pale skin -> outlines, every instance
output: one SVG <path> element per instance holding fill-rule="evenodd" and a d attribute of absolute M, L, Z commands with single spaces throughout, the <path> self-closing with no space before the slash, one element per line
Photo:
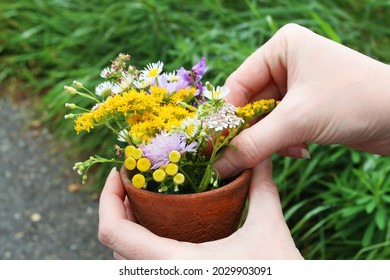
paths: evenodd
<path fill-rule="evenodd" d="M 222 176 L 227 177 L 247 168 L 254 168 L 254 175 L 252 179 L 249 196 L 250 202 L 249 213 L 245 224 L 235 233 L 225 239 L 199 244 L 186 243 L 159 237 L 137 224 L 133 216 L 117 171 L 113 170 L 108 177 L 100 199 L 99 221 L 99 237 L 102 243 L 113 249 L 115 258 L 136 259 L 303 259 L 296 247 L 284 218 L 277 189 L 272 179 L 272 166 L 269 156 L 273 153 L 278 152 L 287 156 L 309 158 L 307 143 L 330 144 L 342 144 L 364 151 L 390 156 L 390 66 L 377 61 L 341 45 L 326 39 L 302 27 L 290 24 L 278 31 L 272 38 L 249 57 L 228 79 L 226 84 L 231 90 L 228 100 L 235 105 L 239 106 L 260 98 L 274 98 L 282 101 L 275 110 L 233 139 L 232 143 L 239 149 L 227 149 L 215 165 Z"/>

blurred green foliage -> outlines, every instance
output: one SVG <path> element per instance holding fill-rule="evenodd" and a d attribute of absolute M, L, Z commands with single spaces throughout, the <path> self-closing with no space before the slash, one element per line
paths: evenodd
<path fill-rule="evenodd" d="M 72 128 L 72 121 L 65 121 L 62 116 L 67 113 L 64 107 L 65 102 L 82 103 L 77 97 L 71 97 L 63 91 L 63 86 L 78 80 L 91 87 L 98 82 L 100 70 L 109 64 L 119 52 L 131 53 L 134 65 L 139 66 L 159 60 L 165 61 L 168 71 L 183 66 L 189 68 L 203 56 L 207 57 L 209 70 L 206 78 L 212 82 L 221 84 L 243 61 L 246 57 L 267 40 L 284 24 L 294 22 L 303 25 L 324 36 L 348 46 L 386 63 L 390 63 L 390 2 L 382 0 L 345 0 L 303 1 L 289 0 L 247 0 L 243 1 L 203 0 L 198 1 L 162 0 L 119 1 L 99 0 L 25 0 L 15 1 L 5 0 L 0 3 L 0 82 L 7 94 L 32 101 L 37 114 L 65 148 L 71 160 L 80 160 L 110 143 L 108 135 L 103 130 L 96 130 L 94 138 L 82 134 L 76 136 Z M 297 245 L 307 259 L 390 259 L 390 158 L 360 152 L 336 145 L 321 147 L 313 144 L 310 148 L 312 160 L 299 160 L 274 156 L 274 172 L 275 180 L 280 189 L 285 216 Z M 102 167 L 95 170 L 93 185 L 97 191 L 101 188 L 109 167 Z"/>

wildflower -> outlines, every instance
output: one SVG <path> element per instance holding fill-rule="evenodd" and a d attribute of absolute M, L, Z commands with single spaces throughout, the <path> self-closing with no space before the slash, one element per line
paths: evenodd
<path fill-rule="evenodd" d="M 188 82 L 186 80 L 179 76 L 172 76 L 174 75 L 169 76 L 166 74 L 161 74 L 157 79 L 157 83 L 160 88 L 162 88 L 166 89 L 167 93 L 170 95 L 175 92 L 188 86 Z"/>
<path fill-rule="evenodd" d="M 204 96 L 209 99 L 216 100 L 220 100 L 225 98 L 229 95 L 230 91 L 230 89 L 225 86 L 217 86 L 215 89 L 213 86 L 211 90 L 209 90 L 207 86 L 203 93 Z"/>
<path fill-rule="evenodd" d="M 168 157 L 170 162 L 173 163 L 178 163 L 180 160 L 181 156 L 180 152 L 179 152 L 175 150 L 174 150 L 170 152 Z"/>
<path fill-rule="evenodd" d="M 117 136 L 118 141 L 122 142 L 129 143 L 131 142 L 131 138 L 127 129 L 125 129 L 118 132 L 118 138 Z"/>
<path fill-rule="evenodd" d="M 151 164 L 149 160 L 149 159 L 142 157 L 144 158 L 140 158 L 137 162 L 137 169 L 142 172 L 145 172 L 149 170 L 151 166 Z"/>
<path fill-rule="evenodd" d="M 145 187 L 146 185 L 146 181 L 145 177 L 141 174 L 137 174 L 135 175 L 134 175 L 132 179 L 132 184 L 133 182 L 134 187 L 139 188 L 139 189 Z"/>
<path fill-rule="evenodd" d="M 178 172 L 178 165 L 174 163 L 168 163 L 165 169 L 166 174 L 171 175 L 169 176 L 173 176 L 177 174 Z"/>
<path fill-rule="evenodd" d="M 192 71 L 188 71 L 182 67 L 177 71 L 177 75 L 181 77 L 189 83 L 194 85 L 199 91 L 201 94 L 203 90 L 203 88 L 201 80 L 203 75 L 208 69 L 206 65 L 206 59 L 202 58 L 197 64 L 192 67 Z"/>
<path fill-rule="evenodd" d="M 116 71 L 110 67 L 107 67 L 105 68 L 101 71 L 100 76 L 101 77 L 106 79 L 112 77 L 114 72 Z"/>
<path fill-rule="evenodd" d="M 181 130 L 185 132 L 184 133 L 187 139 L 191 138 L 195 138 L 196 135 L 199 130 L 201 123 L 197 118 L 186 118 L 181 124 Z"/>
<path fill-rule="evenodd" d="M 124 163 L 126 168 L 126 169 L 130 170 L 134 170 L 135 169 L 137 165 L 137 161 L 132 157 L 128 157 L 128 159 L 127 157 Z"/>
<path fill-rule="evenodd" d="M 112 93 L 115 94 L 121 93 L 122 92 L 130 88 L 134 79 L 134 77 L 130 74 L 126 72 L 124 72 L 122 77 L 118 79 L 120 81 L 114 85 L 112 89 Z"/>
<path fill-rule="evenodd" d="M 268 112 L 274 109 L 277 104 L 277 102 L 273 99 L 262 99 L 246 105 L 237 109 L 237 116 L 239 116 L 245 119 L 246 120 L 250 120 L 255 118 L 260 115 Z"/>
<path fill-rule="evenodd" d="M 181 173 L 177 173 L 174 177 L 173 180 L 176 185 L 181 185 L 183 184 L 185 180 L 185 176 Z"/>
<path fill-rule="evenodd" d="M 206 65 L 206 59 L 204 56 L 197 64 L 192 67 L 192 71 L 196 74 L 195 82 L 201 80 L 202 76 L 208 69 L 208 67 Z"/>
<path fill-rule="evenodd" d="M 96 86 L 95 91 L 96 95 L 102 96 L 105 97 L 107 97 L 112 94 L 111 93 L 113 89 L 113 83 L 109 81 L 106 81 Z"/>
<path fill-rule="evenodd" d="M 169 162 L 169 155 L 171 151 L 177 151 L 181 154 L 188 152 L 196 152 L 195 148 L 198 142 L 192 142 L 191 144 L 187 145 L 184 137 L 182 133 L 174 133 L 169 135 L 165 132 L 162 133 L 157 135 L 151 140 L 150 144 L 140 146 L 145 157 L 146 157 L 151 161 L 152 165 L 151 169 L 156 169 L 163 165 L 167 165 Z"/>
<path fill-rule="evenodd" d="M 164 180 L 166 176 L 166 172 L 164 170 L 160 169 L 156 169 L 153 173 L 153 177 L 154 181 L 159 182 L 165 181 Z"/>
<path fill-rule="evenodd" d="M 225 103 L 224 105 L 218 108 L 217 112 L 211 114 L 207 116 L 201 120 L 202 124 L 203 127 L 209 129 L 216 131 L 221 131 L 228 128 L 233 129 L 239 127 L 244 121 L 243 119 L 235 115 L 235 108 L 233 105 Z"/>
<path fill-rule="evenodd" d="M 150 80 L 135 80 L 133 83 L 134 86 L 138 89 L 144 89 L 150 86 L 151 84 Z"/>
<path fill-rule="evenodd" d="M 149 63 L 143 71 L 142 70 L 140 76 L 144 79 L 151 80 L 157 78 L 157 77 L 162 71 L 163 67 L 163 63 L 160 61 L 156 62 L 158 63 Z"/>

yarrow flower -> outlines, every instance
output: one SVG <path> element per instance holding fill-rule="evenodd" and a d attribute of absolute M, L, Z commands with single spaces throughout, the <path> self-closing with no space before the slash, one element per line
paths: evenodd
<path fill-rule="evenodd" d="M 208 69 L 204 57 L 188 71 L 183 67 L 168 73 L 163 71 L 164 62 L 149 63 L 140 72 L 134 65 L 129 65 L 130 55 L 121 53 L 112 61 L 111 65 L 103 69 L 99 75 L 105 80 L 97 85 L 91 92 L 78 82 L 64 88 L 71 96 L 78 95 L 88 100 L 88 108 L 83 108 L 74 103 L 65 103 L 66 108 L 81 111 L 65 115 L 65 119 L 74 119 L 74 128 L 77 133 L 90 132 L 100 126 L 105 126 L 114 134 L 116 142 L 110 145 L 109 153 L 113 158 L 94 156 L 83 162 L 76 163 L 74 168 L 82 177 L 82 182 L 86 182 L 89 168 L 97 163 L 120 164 L 127 169 L 134 187 L 164 193 L 190 193 L 206 191 L 219 186 L 219 177 L 212 164 L 229 144 L 231 139 L 258 117 L 271 111 L 278 103 L 274 100 L 260 100 L 239 108 L 234 107 L 225 100 L 231 90 L 225 86 L 214 86 L 209 83 L 203 84 L 202 79 Z"/>

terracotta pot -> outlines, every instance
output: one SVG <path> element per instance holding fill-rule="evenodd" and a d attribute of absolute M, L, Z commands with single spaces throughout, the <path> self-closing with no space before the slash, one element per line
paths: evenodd
<path fill-rule="evenodd" d="M 198 243 L 220 239 L 228 236 L 237 230 L 245 204 L 252 173 L 251 170 L 246 170 L 232 182 L 222 187 L 213 190 L 195 194 L 163 194 L 135 188 L 130 181 L 126 168 L 123 165 L 120 171 L 121 180 L 124 186 L 131 205 L 132 210 L 138 222 L 152 232 L 162 237 L 166 237 L 182 241 Z"/>

